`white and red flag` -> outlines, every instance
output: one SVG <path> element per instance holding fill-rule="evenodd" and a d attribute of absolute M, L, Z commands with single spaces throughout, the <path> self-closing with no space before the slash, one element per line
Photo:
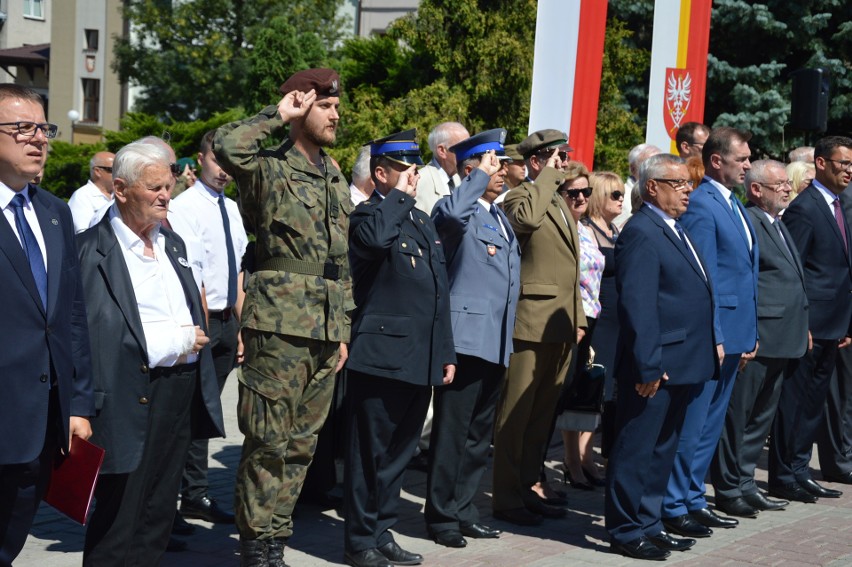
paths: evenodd
<path fill-rule="evenodd" d="M 655 2 L 646 141 L 677 155 L 675 137 L 680 126 L 688 122 L 703 122 L 704 114 L 708 50 L 712 0 L 657 0 Z"/>

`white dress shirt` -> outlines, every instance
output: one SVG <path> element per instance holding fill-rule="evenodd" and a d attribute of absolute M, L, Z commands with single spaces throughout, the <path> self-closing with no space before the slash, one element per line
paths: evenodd
<path fill-rule="evenodd" d="M 676 220 L 659 208 L 646 201 L 644 203 L 655 213 L 662 219 L 675 235 L 678 240 L 682 240 L 676 228 Z M 686 233 L 684 231 L 684 239 L 703 275 L 706 281 L 707 276 L 703 266 L 694 247 Z"/>
<path fill-rule="evenodd" d="M 100 221 L 106 211 L 113 201 L 113 197 L 107 197 L 90 179 L 87 184 L 77 189 L 72 195 L 68 202 L 74 220 L 75 232 L 79 233 L 87 229 Z"/>
<path fill-rule="evenodd" d="M 196 183 L 171 201 L 170 207 L 173 211 L 193 219 L 197 225 L 204 253 L 204 284 L 208 308 L 211 311 L 221 311 L 229 307 L 227 299 L 229 271 L 227 249 L 221 213 L 218 202 L 219 193 L 209 188 L 199 179 Z M 239 273 L 241 266 L 241 261 L 248 243 L 248 238 L 244 228 L 237 204 L 229 198 L 225 198 L 225 208 L 229 220 L 236 263 L 235 269 Z"/>
<path fill-rule="evenodd" d="M 167 367 L 197 361 L 198 355 L 192 353 L 195 342 L 196 332 L 186 294 L 175 269 L 165 251 L 165 237 L 160 233 L 158 224 L 151 232 L 149 236 L 153 245 L 154 259 L 144 255 L 144 243 L 122 220 L 116 205 L 109 209 L 110 223 L 122 251 L 132 284 L 147 346 L 149 367 Z"/>
<path fill-rule="evenodd" d="M 26 204 L 23 209 L 24 215 L 30 226 L 34 234 L 42 254 L 45 265 L 45 271 L 47 268 L 47 258 L 46 247 L 41 229 L 29 195 L 28 186 L 21 190 L 26 200 Z M 11 201 L 17 193 L 0 181 L 0 208 L 2 208 L 4 214 L 19 242 L 21 242 L 21 236 L 18 232 L 15 217 L 14 208 L 10 205 Z"/>
<path fill-rule="evenodd" d="M 168 220 L 174 232 L 179 235 L 186 245 L 187 259 L 192 269 L 194 278 L 200 293 L 204 282 L 205 263 L 205 255 L 199 227 L 195 218 L 186 215 L 180 212 L 170 209 L 168 213 Z"/>

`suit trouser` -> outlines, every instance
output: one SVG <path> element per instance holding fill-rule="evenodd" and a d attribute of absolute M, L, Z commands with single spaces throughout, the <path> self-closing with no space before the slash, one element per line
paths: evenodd
<path fill-rule="evenodd" d="M 52 388 L 50 394 L 47 425 L 44 444 L 38 457 L 29 463 L 6 465 L 0 465 L 0 567 L 11 567 L 12 562 L 24 546 L 35 515 L 48 486 L 52 470 L 52 464 L 57 451 L 60 415 L 56 388 Z M 7 436 L 15 432 L 4 432 Z"/>
<path fill-rule="evenodd" d="M 530 487 L 538 482 L 542 456 L 557 403 L 571 360 L 572 343 L 535 343 L 516 339 L 498 404 L 494 440 L 493 510 L 504 510 L 524 507 L 526 501 L 533 497 Z"/>
<path fill-rule="evenodd" d="M 209 319 L 209 335 L 210 341 L 208 345 L 212 353 L 215 372 L 219 388 L 220 396 L 226 382 L 227 377 L 233 368 L 236 360 L 238 323 L 235 317 L 231 316 L 227 322 L 213 317 Z M 196 501 L 208 495 L 208 439 L 198 439 L 192 441 L 189 448 L 181 485 L 181 493 L 184 500 Z"/>
<path fill-rule="evenodd" d="M 346 403 L 350 425 L 345 467 L 344 534 L 346 551 L 353 553 L 382 546 L 394 540 L 389 530 L 396 523 L 404 473 L 407 464 L 413 456 L 430 398 L 432 388 L 347 370 Z"/>
<path fill-rule="evenodd" d="M 836 370 L 831 379 L 826 402 L 824 422 L 817 439 L 820 468 L 823 475 L 842 476 L 852 471 L 852 346 L 843 349 L 839 349 L 836 360 Z"/>
<path fill-rule="evenodd" d="M 688 404 L 701 389 L 702 385 L 661 386 L 653 397 L 642 398 L 635 390 L 635 384 L 620 381 L 617 400 L 616 437 L 611 450 L 607 468 L 605 511 L 605 526 L 613 541 L 627 543 L 643 536 L 654 536 L 664 530 L 661 521 L 662 505 L 667 483 L 678 446 L 679 436 Z"/>
<path fill-rule="evenodd" d="M 784 373 L 789 365 L 789 358 L 764 358 L 759 356 L 747 363 L 736 379 L 725 418 L 724 428 L 710 469 L 711 477 L 717 500 L 734 498 L 759 492 L 754 477 L 756 466 L 775 417 L 782 388 Z"/>
<path fill-rule="evenodd" d="M 157 376 L 152 368 L 148 424 L 141 459 L 136 469 L 129 473 L 119 474 L 101 474 L 95 490 L 96 502 L 85 537 L 83 567 L 100 567 L 109 565 L 148 567 L 158 564 L 167 547 L 174 518 L 175 495 L 179 487 L 184 460 L 191 436 L 191 414 L 194 394 L 198 394 L 197 369 Z M 122 435 L 117 429 L 113 434 Z"/>
<path fill-rule="evenodd" d="M 821 340 L 813 339 L 813 349 L 791 364 L 791 371 L 784 381 L 777 415 L 773 424 L 769 455 L 769 486 L 780 486 L 811 478 L 809 467 L 814 442 L 824 419 L 824 408 L 831 377 L 834 372 L 838 349 L 836 340 Z"/>
<path fill-rule="evenodd" d="M 429 531 L 435 533 L 479 522 L 479 513 L 473 501 L 486 468 L 493 429 L 496 404 L 505 370 L 504 366 L 486 361 L 480 358 L 456 353 L 458 362 L 454 381 L 449 385 L 434 389 L 435 418 L 433 422 L 429 460 L 425 517 Z"/>
<path fill-rule="evenodd" d="M 238 388 L 238 426 L 245 436 L 235 484 L 235 518 L 240 537 L 244 539 L 288 538 L 292 533 L 292 514 L 316 447 L 318 433 L 325 421 L 334 392 L 334 371 L 339 355 L 339 343 L 301 338 L 243 328 L 245 358 Z"/>
<path fill-rule="evenodd" d="M 663 505 L 663 518 L 669 518 L 680 516 L 706 507 L 704 480 L 706 476 L 712 460 L 722 431 L 729 402 L 736 377 L 741 353 L 725 354 L 721 367 L 718 380 L 704 383 L 701 391 L 688 406 L 682 429 L 675 460 L 669 480 Z"/>

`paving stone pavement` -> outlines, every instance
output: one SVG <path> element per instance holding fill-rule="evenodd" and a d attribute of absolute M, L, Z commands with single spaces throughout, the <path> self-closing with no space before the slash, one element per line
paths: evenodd
<path fill-rule="evenodd" d="M 603 494 L 600 488 L 590 492 L 567 488 L 569 501 L 567 518 L 547 521 L 540 527 L 521 528 L 490 518 L 490 472 L 486 473 L 478 503 L 485 522 L 506 532 L 497 540 L 469 540 L 465 549 L 449 549 L 437 545 L 427 538 L 422 515 L 426 482 L 425 473 L 409 470 L 406 477 L 396 539 L 405 548 L 425 555 L 424 566 L 490 567 L 527 565 L 537 567 L 572 565 L 620 566 L 643 563 L 610 553 L 603 525 Z M 757 519 L 742 519 L 736 529 L 717 530 L 711 538 L 700 540 L 692 550 L 671 556 L 666 563 L 713 567 L 748 565 L 771 566 L 800 566 L 815 565 L 835 567 L 852 565 L 852 487 L 826 483 L 831 487 L 847 491 L 840 499 L 822 499 L 816 504 L 793 503 L 784 511 L 762 513 Z M 285 554 L 286 561 L 293 567 L 342 564 L 343 550 L 342 536 L 343 526 L 339 512 L 301 505 L 296 511 L 294 535 Z M 81 565 L 84 529 L 43 504 L 24 549 L 14 567 L 63 567 Z M 190 520 L 197 527 L 195 535 L 185 537 L 189 549 L 180 553 L 166 553 L 162 567 L 234 567 L 239 564 L 237 535 L 234 527 Z M 241 437 L 236 424 L 236 379 L 231 375 L 226 385 L 223 400 L 228 438 L 210 441 L 210 471 L 211 493 L 226 509 L 231 507 L 234 475 L 239 457 Z M 561 459 L 561 447 L 555 440 L 549 451 L 548 474 L 553 486 L 560 488 L 561 473 L 556 468 Z M 765 489 L 766 471 L 763 463 L 758 471 L 759 484 Z"/>

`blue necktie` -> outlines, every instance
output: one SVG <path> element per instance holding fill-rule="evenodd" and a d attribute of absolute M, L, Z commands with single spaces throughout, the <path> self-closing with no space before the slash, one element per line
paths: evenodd
<path fill-rule="evenodd" d="M 232 307 L 236 305 L 237 289 L 237 276 L 235 252 L 231 236 L 230 224 L 228 215 L 225 206 L 224 196 L 221 193 L 218 198 L 218 203 L 222 219 L 225 235 L 228 263 L 228 274 L 227 307 Z"/>
<path fill-rule="evenodd" d="M 24 214 L 24 208 L 26 204 L 26 199 L 23 194 L 17 193 L 13 198 L 10 204 L 14 208 L 16 227 L 22 243 L 22 247 L 26 255 L 44 308 L 47 309 L 47 275 L 44 263 L 44 259 L 36 238 Z"/>
<path fill-rule="evenodd" d="M 512 242 L 513 238 L 512 232 L 506 229 L 502 222 L 496 206 L 492 203 L 490 206 L 489 211 L 494 218 L 497 222 L 497 226 L 501 233 L 505 232 L 504 234 L 509 242 Z"/>

